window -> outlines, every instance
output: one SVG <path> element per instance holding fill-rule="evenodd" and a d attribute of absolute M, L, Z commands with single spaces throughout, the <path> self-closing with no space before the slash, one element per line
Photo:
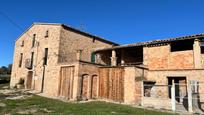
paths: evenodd
<path fill-rule="evenodd" d="M 201 54 L 204 54 L 204 47 L 201 47 Z"/>
<path fill-rule="evenodd" d="M 91 62 L 94 63 L 95 63 L 95 60 L 96 56 L 94 52 L 92 53 L 91 54 Z"/>
<path fill-rule="evenodd" d="M 155 89 L 156 87 L 155 86 L 156 82 L 154 81 L 145 81 L 143 82 L 144 86 L 144 96 L 147 97 L 153 97 L 155 96 L 154 92 L 155 94 Z"/>
<path fill-rule="evenodd" d="M 194 41 L 192 40 L 183 40 L 179 41 L 175 41 L 171 42 L 171 52 L 181 51 L 192 50 L 193 50 L 193 45 Z"/>
<path fill-rule="evenodd" d="M 21 43 L 21 47 L 25 46 L 24 45 L 24 39 Z"/>
<path fill-rule="evenodd" d="M 45 38 L 47 38 L 49 35 L 49 31 L 47 30 L 45 34 Z"/>
<path fill-rule="evenodd" d="M 32 47 L 36 46 L 35 45 L 35 42 L 36 34 L 33 35 L 32 43 Z"/>
<path fill-rule="evenodd" d="M 94 37 L 92 42 L 94 43 L 96 39 Z"/>
<path fill-rule="evenodd" d="M 19 63 L 19 67 L 22 67 L 23 53 L 21 53 L 20 56 Z"/>
<path fill-rule="evenodd" d="M 204 54 L 204 41 L 202 41 L 200 42 L 201 54 Z"/>
<path fill-rule="evenodd" d="M 44 60 L 43 65 L 47 65 L 48 53 L 48 48 L 45 48 Z"/>
<path fill-rule="evenodd" d="M 31 68 L 33 68 L 34 56 L 34 52 L 32 52 L 31 55 Z"/>

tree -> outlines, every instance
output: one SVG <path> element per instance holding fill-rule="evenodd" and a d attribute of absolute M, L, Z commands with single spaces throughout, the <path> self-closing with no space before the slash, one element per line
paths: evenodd
<path fill-rule="evenodd" d="M 0 74 L 7 74 L 8 68 L 6 66 L 2 66 L 0 70 Z"/>
<path fill-rule="evenodd" d="M 12 68 L 12 64 L 9 64 L 7 68 L 7 73 L 10 74 L 11 74 Z"/>
<path fill-rule="evenodd" d="M 12 66 L 12 64 L 9 64 L 7 67 L 5 66 L 0 67 L 0 74 L 11 74 Z"/>

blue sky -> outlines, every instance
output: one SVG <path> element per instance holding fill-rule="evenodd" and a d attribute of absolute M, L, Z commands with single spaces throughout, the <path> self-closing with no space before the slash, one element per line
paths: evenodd
<path fill-rule="evenodd" d="M 0 13 L 0 55 L 0 66 L 5 65 L 12 63 L 13 55 L 14 43 L 18 36 L 34 22 L 40 22 L 63 23 L 70 25 L 76 28 L 82 28 L 86 31 L 113 41 L 121 44 L 125 44 L 137 42 L 146 41 L 157 39 L 163 39 L 168 38 L 188 35 L 200 33 L 204 33 L 204 0 L 0 0 L 0 11 L 7 15 L 10 19 L 10 20 Z"/>

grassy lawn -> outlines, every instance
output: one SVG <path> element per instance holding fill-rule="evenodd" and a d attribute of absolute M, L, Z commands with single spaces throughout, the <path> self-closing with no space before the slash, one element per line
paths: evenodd
<path fill-rule="evenodd" d="M 124 105 L 115 104 L 104 102 L 100 102 L 96 101 L 94 102 L 80 103 L 74 102 L 76 103 L 67 102 L 63 102 L 59 100 L 51 99 L 34 95 L 30 96 L 32 97 L 28 97 L 25 99 L 18 99 L 14 100 L 4 99 L 0 98 L 0 103 L 4 103 L 6 105 L 3 107 L 0 106 L 0 115 L 3 115 L 9 113 L 12 115 L 23 114 L 33 114 L 40 115 L 44 114 L 59 115 L 172 115 L 168 113 L 164 113 L 153 111 L 142 109 L 132 107 Z"/>

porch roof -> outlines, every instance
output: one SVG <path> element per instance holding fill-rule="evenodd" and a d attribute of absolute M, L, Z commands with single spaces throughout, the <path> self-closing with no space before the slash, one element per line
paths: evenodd
<path fill-rule="evenodd" d="M 171 42 L 176 41 L 184 40 L 195 39 L 204 38 L 204 34 L 196 34 L 187 36 L 172 38 L 166 39 L 156 40 L 144 42 L 140 42 L 131 44 L 122 45 L 118 46 L 114 46 L 110 48 L 106 48 L 97 50 L 95 52 L 105 51 L 108 50 L 119 49 L 133 47 L 146 46 L 151 45 L 162 44 Z"/>

